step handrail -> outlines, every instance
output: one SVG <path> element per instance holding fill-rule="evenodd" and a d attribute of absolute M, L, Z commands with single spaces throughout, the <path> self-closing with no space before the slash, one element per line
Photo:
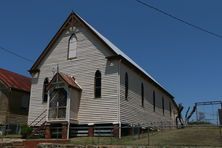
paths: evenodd
<path fill-rule="evenodd" d="M 39 119 L 47 110 L 46 108 L 39 116 L 35 118 L 35 120 L 32 121 L 29 125 L 29 126 L 33 126 L 32 123 L 33 125 L 33 123 L 37 121 L 37 119 Z M 38 123 L 34 125 L 34 126 L 37 125 L 40 121 L 41 122 L 44 117 L 46 117 L 46 115 L 43 115 L 45 116 L 41 118 L 39 122 L 36 122 Z"/>
<path fill-rule="evenodd" d="M 46 121 L 42 123 L 39 127 L 32 131 L 30 135 L 28 137 L 30 138 L 31 137 L 40 131 L 43 127 L 44 125 L 45 127 L 46 122 Z"/>
<path fill-rule="evenodd" d="M 37 124 L 33 125 L 31 125 L 35 122 L 37 121 L 36 120 L 40 118 L 47 110 L 47 107 L 39 116 L 35 118 L 36 119 L 32 121 L 29 125 L 30 126 L 35 126 L 45 118 L 47 116 L 45 115 L 39 120 L 39 122 L 37 122 Z M 49 102 L 50 103 L 55 99 L 55 95 Z"/>

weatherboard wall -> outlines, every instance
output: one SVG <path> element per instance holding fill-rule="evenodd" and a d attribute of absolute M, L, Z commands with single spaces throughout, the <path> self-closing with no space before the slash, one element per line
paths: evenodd
<path fill-rule="evenodd" d="M 27 109 L 29 102 L 29 93 L 27 92 L 16 90 L 9 88 L 5 87 L 5 85 L 1 83 L 0 84 L 0 90 L 1 88 L 0 95 L 0 124 L 25 124 L 27 123 L 28 113 L 28 107 Z"/>
<path fill-rule="evenodd" d="M 113 55 L 102 42 L 95 37 L 95 35 L 90 32 L 86 29 L 80 25 L 76 27 L 70 28 L 69 30 L 65 30 L 62 34 L 57 40 L 50 51 L 42 61 L 39 66 L 40 72 L 37 76 L 37 74 L 33 75 L 32 81 L 31 96 L 28 121 L 30 123 L 40 114 L 46 109 L 46 103 L 42 103 L 42 92 L 44 79 L 47 77 L 51 80 L 56 71 L 58 64 L 59 71 L 69 75 L 74 76 L 77 82 L 81 87 L 82 90 L 78 114 L 78 121 L 80 124 L 91 123 L 108 123 L 117 122 L 118 118 L 118 99 L 117 86 L 119 83 L 118 78 L 118 69 L 117 62 L 111 62 L 107 61 L 106 57 Z M 69 39 L 74 31 L 77 38 L 77 57 L 73 59 L 69 60 L 67 59 L 68 43 Z M 101 98 L 94 98 L 94 78 L 96 70 L 100 70 L 102 75 L 102 93 Z"/>
<path fill-rule="evenodd" d="M 153 124 L 161 124 L 161 122 L 165 124 L 171 124 L 169 125 L 175 124 L 175 119 L 173 111 L 175 108 L 170 98 L 162 91 L 155 86 L 149 81 L 140 75 L 131 68 L 123 63 L 121 63 L 120 68 L 120 106 L 121 122 L 124 123 L 139 124 L 143 124 L 147 125 L 152 123 Z M 128 75 L 128 96 L 129 97 L 125 98 L 125 75 L 126 71 Z M 143 83 L 144 87 L 144 106 L 142 106 L 141 87 L 141 83 Z M 153 110 L 153 91 L 155 91 L 156 97 L 156 102 L 155 113 Z M 172 109 L 172 113 L 170 116 L 169 106 L 169 102 L 171 102 Z M 163 116 L 162 102 L 162 98 L 164 98 L 164 114 Z"/>
<path fill-rule="evenodd" d="M 8 96 L 4 93 L 6 92 L 1 91 L 5 89 L 6 89 L 0 82 L 0 88 L 2 89 L 0 92 L 0 124 L 6 124 L 7 122 L 8 107 L 9 105 Z"/>
<path fill-rule="evenodd" d="M 78 22 L 75 27 L 71 27 L 62 32 L 59 38 L 54 43 L 47 55 L 43 58 L 37 68 L 41 71 L 35 74 L 33 73 L 30 104 L 28 122 L 30 123 L 38 117 L 46 108 L 46 103 L 42 102 L 43 83 L 45 78 L 48 77 L 50 81 L 54 75 L 58 71 L 69 75 L 74 76 L 77 82 L 80 86 L 82 90 L 80 97 L 79 109 L 73 109 L 77 111 L 77 120 L 79 124 L 98 123 L 112 123 L 121 121 L 121 123 L 143 124 L 161 122 L 175 123 L 174 118 L 175 120 L 176 107 L 173 106 L 173 103 L 167 94 L 152 83 L 143 77 L 138 72 L 133 70 L 130 66 L 122 63 L 118 60 L 107 60 L 106 57 L 113 56 L 113 52 L 94 34 L 85 27 L 82 23 Z M 94 98 L 94 79 L 96 70 L 100 70 L 102 77 L 102 93 L 101 98 Z M 70 37 L 74 32 L 77 39 L 77 47 L 76 58 L 68 59 L 68 44 Z M 124 84 L 125 72 L 128 72 L 129 82 L 129 94 L 127 99 L 125 99 L 125 86 Z M 141 104 L 141 82 L 144 86 L 144 108 Z M 155 113 L 153 110 L 153 89 L 156 94 L 156 108 Z M 170 117 L 169 106 L 169 102 L 171 102 L 172 108 L 172 114 Z M 164 99 L 164 116 L 162 109 L 162 96 Z M 39 125 L 45 121 L 43 120 Z"/>

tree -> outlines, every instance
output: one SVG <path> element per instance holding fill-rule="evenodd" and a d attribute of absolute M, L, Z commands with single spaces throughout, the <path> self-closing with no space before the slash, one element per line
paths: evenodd
<path fill-rule="evenodd" d="M 179 126 L 178 119 L 180 123 L 183 128 L 184 126 L 182 115 L 182 112 L 184 108 L 181 102 L 178 106 L 178 114 L 176 118 L 176 125 Z"/>

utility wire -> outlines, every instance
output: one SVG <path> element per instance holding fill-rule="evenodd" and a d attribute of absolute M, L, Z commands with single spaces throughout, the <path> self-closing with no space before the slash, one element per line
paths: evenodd
<path fill-rule="evenodd" d="M 171 18 L 183 23 L 196 29 L 209 34 L 219 38 L 222 38 L 222 35 L 209 31 L 201 27 L 196 25 L 184 20 L 173 15 L 168 13 L 168 12 L 162 10 L 147 3 L 139 0 L 136 0 L 137 2 L 156 11 L 165 15 L 169 17 L 171 17 Z"/>
<path fill-rule="evenodd" d="M 26 61 L 33 63 L 33 61 L 27 58 L 12 51 L 1 46 L 0 47 L 1 50 L 11 54 Z"/>

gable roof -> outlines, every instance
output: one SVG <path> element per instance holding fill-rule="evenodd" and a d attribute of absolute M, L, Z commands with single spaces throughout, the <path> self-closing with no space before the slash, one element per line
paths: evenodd
<path fill-rule="evenodd" d="M 142 68 L 137 64 L 129 57 L 124 53 L 110 41 L 105 37 L 101 34 L 94 28 L 83 19 L 78 15 L 78 16 L 89 28 L 103 40 L 116 54 L 121 56 L 131 63 L 145 74 L 159 85 L 161 86 L 155 79 Z"/>
<path fill-rule="evenodd" d="M 130 58 L 117 47 L 110 41 L 101 34 L 93 27 L 89 24 L 82 18 L 77 14 L 73 12 L 68 16 L 68 17 L 59 30 L 55 35 L 36 61 L 33 65 L 29 71 L 31 73 L 37 71 L 39 71 L 39 69 L 37 69 L 38 66 L 44 58 L 49 51 L 53 44 L 58 38 L 61 34 L 64 29 L 68 26 L 70 21 L 74 18 L 78 20 L 96 36 L 97 36 L 99 40 L 103 42 L 117 57 L 122 59 L 127 63 L 134 67 L 134 68 L 140 72 L 147 78 L 155 85 L 167 94 L 169 97 L 174 98 L 167 90 L 156 81 L 153 77 L 137 64 Z M 175 101 L 173 99 L 173 101 L 175 104 L 176 105 Z"/>
<path fill-rule="evenodd" d="M 28 92 L 30 92 L 31 86 L 31 78 L 26 77 L 16 73 L 0 68 L 0 80 L 2 84 L 9 88 L 10 88 L 23 91 Z"/>
<path fill-rule="evenodd" d="M 59 72 L 55 74 L 52 79 L 49 83 L 48 87 L 46 88 L 49 89 L 51 87 L 53 82 L 56 81 L 57 78 L 60 80 L 64 81 L 68 86 L 75 88 L 79 90 L 83 90 L 81 88 L 76 82 L 74 77 L 70 76 L 60 72 Z"/>

